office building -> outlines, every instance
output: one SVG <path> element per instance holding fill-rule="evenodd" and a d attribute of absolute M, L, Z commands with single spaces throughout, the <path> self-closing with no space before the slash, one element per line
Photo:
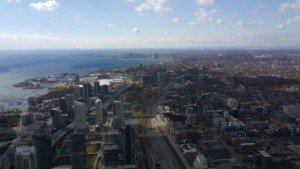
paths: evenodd
<path fill-rule="evenodd" d="M 33 113 L 26 113 L 28 114 L 23 114 L 21 118 L 22 118 L 22 125 L 25 126 L 33 124 L 34 120 Z"/>
<path fill-rule="evenodd" d="M 86 99 L 92 96 L 92 87 L 90 83 L 84 83 L 83 86 L 83 97 Z"/>
<path fill-rule="evenodd" d="M 125 133 L 124 131 L 125 137 L 125 141 L 124 150 L 125 148 L 124 154 L 125 160 L 125 164 L 130 165 L 134 165 L 135 163 L 135 132 L 134 121 L 132 120 L 126 120 L 125 123 Z"/>
<path fill-rule="evenodd" d="M 59 99 L 59 105 L 60 109 L 62 112 L 63 113 L 67 113 L 68 112 L 68 108 L 67 101 L 65 97 L 63 97 Z"/>
<path fill-rule="evenodd" d="M 102 101 L 99 99 L 98 98 L 95 102 L 96 119 L 96 122 L 98 126 L 102 126 L 103 124 L 103 114 L 102 105 Z"/>
<path fill-rule="evenodd" d="M 101 88 L 101 93 L 104 95 L 108 95 L 108 85 L 102 85 Z"/>
<path fill-rule="evenodd" d="M 117 116 L 114 116 L 112 121 L 112 125 L 113 129 L 121 131 L 123 127 L 124 122 L 123 124 L 124 121 Z"/>
<path fill-rule="evenodd" d="M 132 111 L 133 109 L 132 108 L 132 104 L 128 102 L 125 102 L 123 103 L 124 111 Z"/>
<path fill-rule="evenodd" d="M 103 146 L 103 166 L 105 167 L 109 167 L 116 166 L 120 165 L 120 162 L 118 156 L 118 149 L 116 144 L 108 144 L 108 143 Z"/>
<path fill-rule="evenodd" d="M 75 84 L 78 84 L 76 85 L 80 84 L 80 78 L 78 74 L 76 74 L 75 77 L 74 82 L 75 80 Z"/>
<path fill-rule="evenodd" d="M 81 91 L 82 85 L 75 85 L 73 88 L 73 90 L 74 100 L 78 101 L 81 96 Z"/>
<path fill-rule="evenodd" d="M 114 109 L 113 110 L 114 116 L 117 116 L 122 118 L 124 110 L 123 105 L 121 101 L 114 101 Z"/>
<path fill-rule="evenodd" d="M 81 133 L 76 133 L 71 135 L 71 168 L 74 169 L 86 169 L 87 167 L 87 161 L 86 146 L 86 142 L 85 135 Z"/>
<path fill-rule="evenodd" d="M 125 122 L 127 120 L 133 119 L 133 112 L 128 110 L 125 110 L 124 113 L 124 118 Z"/>
<path fill-rule="evenodd" d="M 62 112 L 58 109 L 55 108 L 51 109 L 52 127 L 58 130 L 62 128 L 63 127 L 62 116 Z"/>
<path fill-rule="evenodd" d="M 95 81 L 94 84 L 94 94 L 96 95 L 100 94 L 101 90 L 100 92 L 100 82 L 99 81 Z"/>
<path fill-rule="evenodd" d="M 123 143 L 124 140 L 121 132 L 116 130 L 112 130 L 112 131 L 107 132 L 104 138 L 105 142 L 110 143 L 118 144 L 116 145 L 119 147 L 121 147 Z"/>
<path fill-rule="evenodd" d="M 67 104 L 68 110 L 70 110 L 70 109 L 74 104 L 74 94 L 66 94 L 65 96 Z"/>
<path fill-rule="evenodd" d="M 52 169 L 52 161 L 51 144 L 51 139 L 49 134 L 43 133 L 45 134 L 33 134 L 32 139 L 32 145 L 36 147 L 37 163 L 38 167 L 36 168 L 41 169 Z"/>
<path fill-rule="evenodd" d="M 86 114 L 87 110 L 86 109 L 86 105 L 84 103 L 80 102 L 74 102 L 74 121 L 75 119 L 74 126 L 75 132 L 82 131 L 86 129 Z"/>
<path fill-rule="evenodd" d="M 34 146 L 29 147 L 25 146 L 27 147 L 23 146 L 25 147 L 18 147 L 16 148 L 16 152 L 14 157 L 14 161 L 15 169 L 38 169 L 37 162 L 36 150 Z"/>
<path fill-rule="evenodd" d="M 37 102 L 36 97 L 29 97 L 27 100 L 28 107 L 27 108 L 29 112 L 36 112 L 40 109 L 38 109 L 38 105 Z"/>

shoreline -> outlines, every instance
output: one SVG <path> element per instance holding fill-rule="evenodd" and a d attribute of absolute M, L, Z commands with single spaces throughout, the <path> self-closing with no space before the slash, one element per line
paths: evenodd
<path fill-rule="evenodd" d="M 17 98 L 18 97 L 7 97 L 7 99 L 3 98 L 1 98 L 0 102 L 0 106 L 3 106 L 3 109 L 7 111 L 8 110 L 12 110 L 16 109 L 21 110 L 25 110 L 27 106 L 27 98 L 30 97 L 42 97 L 48 94 L 49 92 L 53 91 L 58 88 L 58 89 L 63 86 L 64 86 L 65 88 L 66 84 L 60 83 L 62 81 L 56 81 L 58 82 L 50 85 L 52 86 L 42 85 L 37 88 L 27 88 L 23 86 L 17 87 L 13 86 L 16 84 L 12 84 L 12 88 L 18 88 L 25 91 L 30 91 L 30 92 Z M 143 63 L 141 62 L 138 66 L 137 64 L 129 65 L 118 66 L 114 66 L 107 68 L 96 68 L 96 69 L 85 72 L 78 73 L 81 77 L 87 77 L 90 75 L 101 72 L 109 72 L 115 70 L 119 70 L 137 67 L 141 65 L 147 66 L 151 65 L 164 64 L 172 62 L 173 60 L 172 58 L 163 57 L 159 58 L 147 58 L 153 60 L 155 60 L 156 59 L 160 61 L 156 63 Z M 44 75 L 46 76 L 35 77 L 31 77 L 20 82 L 17 82 L 17 84 L 35 79 L 35 80 L 48 78 L 51 77 L 58 77 L 65 74 L 70 74 L 74 75 L 77 73 L 72 72 L 63 72 L 63 73 Z M 65 83 L 68 79 L 64 79 Z M 60 84 L 60 86 L 56 86 L 56 85 Z M 67 84 L 68 87 L 71 84 Z"/>

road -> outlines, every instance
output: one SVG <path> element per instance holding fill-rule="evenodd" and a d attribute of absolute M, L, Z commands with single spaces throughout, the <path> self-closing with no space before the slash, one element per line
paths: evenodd
<path fill-rule="evenodd" d="M 144 155 L 146 159 L 147 163 L 145 167 L 146 168 L 150 169 L 154 169 L 156 168 L 156 164 L 160 164 L 160 167 L 164 169 L 181 169 L 185 168 L 182 162 L 178 156 L 172 149 L 168 143 L 167 140 L 166 135 L 165 137 L 160 128 L 164 125 L 165 125 L 163 121 L 156 118 L 147 118 L 143 119 L 139 119 L 139 127 L 144 129 L 139 130 L 141 136 L 147 135 L 147 137 L 140 137 L 140 141 L 145 150 Z"/>

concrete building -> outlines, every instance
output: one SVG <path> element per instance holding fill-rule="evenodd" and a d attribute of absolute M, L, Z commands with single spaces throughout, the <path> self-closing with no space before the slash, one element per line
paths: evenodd
<path fill-rule="evenodd" d="M 116 144 L 105 144 L 103 147 L 103 168 L 108 167 L 116 166 L 120 165 L 120 162 L 118 156 L 118 148 Z"/>
<path fill-rule="evenodd" d="M 125 149 L 124 154 L 125 160 L 125 164 L 130 165 L 134 165 L 135 163 L 135 132 L 134 121 L 132 120 L 128 120 L 126 121 L 125 122 L 125 130 L 124 135 L 125 133 L 125 139 L 124 137 L 125 142 L 124 149 Z"/>
<path fill-rule="evenodd" d="M 108 95 L 109 91 L 108 90 L 108 85 L 101 85 L 101 93 L 104 95 Z"/>
<path fill-rule="evenodd" d="M 96 95 L 100 94 L 101 90 L 100 92 L 100 82 L 99 81 L 95 81 L 94 84 L 94 94 Z"/>
<path fill-rule="evenodd" d="M 80 84 L 80 78 L 78 74 L 76 74 L 75 77 L 74 82 L 75 80 L 75 84 L 78 84 L 76 85 Z"/>
<path fill-rule="evenodd" d="M 103 114 L 102 105 L 102 101 L 99 99 L 98 98 L 95 102 L 96 119 L 96 123 L 98 126 L 102 126 L 103 124 Z"/>
<path fill-rule="evenodd" d="M 84 83 L 83 86 L 83 97 L 86 99 L 92 96 L 92 87 L 90 83 Z"/>
<path fill-rule="evenodd" d="M 120 101 L 114 101 L 114 115 L 120 119 L 121 126 L 124 126 L 124 110 L 123 103 Z"/>
<path fill-rule="evenodd" d="M 62 112 L 59 110 L 55 108 L 51 109 L 51 115 L 52 123 L 52 127 L 58 130 L 62 128 L 63 127 L 62 118 Z"/>
<path fill-rule="evenodd" d="M 87 110 L 86 109 L 86 105 L 84 103 L 80 102 L 74 102 L 74 121 L 75 119 L 74 126 L 75 132 L 82 131 L 86 129 L 86 114 Z"/>
<path fill-rule="evenodd" d="M 37 112 L 39 110 L 37 102 L 36 97 L 29 97 L 27 100 L 28 107 L 27 108 L 29 112 Z"/>
<path fill-rule="evenodd" d="M 26 126 L 29 125 L 33 124 L 34 120 L 33 113 L 26 113 L 28 114 L 24 114 L 21 116 L 22 120 L 22 125 Z"/>
<path fill-rule="evenodd" d="M 71 135 L 71 168 L 74 169 L 86 169 L 87 167 L 87 161 L 86 144 L 86 139 L 84 134 L 80 133 L 76 133 Z"/>
<path fill-rule="evenodd" d="M 132 105 L 132 104 L 128 102 L 125 102 L 123 103 L 124 111 L 132 111 L 133 110 Z"/>
<path fill-rule="evenodd" d="M 73 85 L 73 90 L 74 100 L 78 101 L 81 96 L 81 91 L 82 85 L 75 85 L 74 87 Z"/>
<path fill-rule="evenodd" d="M 208 168 L 207 160 L 205 156 L 204 155 L 200 153 L 201 154 L 198 154 L 195 160 L 193 165 L 195 169 L 204 169 Z"/>
<path fill-rule="evenodd" d="M 37 161 L 38 169 L 52 169 L 52 161 L 51 144 L 51 140 L 50 135 L 45 133 L 46 134 L 34 134 L 32 137 L 32 145 L 36 147 Z"/>
<path fill-rule="evenodd" d="M 15 169 L 38 169 L 37 160 L 36 150 L 34 146 L 30 147 L 17 147 L 16 150 L 15 157 L 14 161 Z"/>
<path fill-rule="evenodd" d="M 65 97 L 63 97 L 59 99 L 59 107 L 62 112 L 63 113 L 67 113 L 68 111 L 68 106 L 67 101 Z"/>

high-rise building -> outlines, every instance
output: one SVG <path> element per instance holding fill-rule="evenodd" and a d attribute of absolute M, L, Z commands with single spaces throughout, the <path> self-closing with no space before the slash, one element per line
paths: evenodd
<path fill-rule="evenodd" d="M 87 162 L 86 145 L 86 139 L 84 134 L 80 133 L 75 133 L 71 135 L 71 168 L 74 169 L 86 169 L 87 167 Z"/>
<path fill-rule="evenodd" d="M 118 148 L 116 144 L 105 144 L 103 147 L 103 162 L 104 168 L 107 167 L 117 166 L 121 164 L 120 163 L 118 156 Z"/>
<path fill-rule="evenodd" d="M 63 127 L 62 118 L 62 112 L 58 109 L 54 108 L 52 109 L 51 109 L 52 125 L 53 128 L 57 129 L 57 130 L 62 128 Z"/>
<path fill-rule="evenodd" d="M 102 105 L 102 101 L 99 99 L 98 98 L 95 102 L 96 117 L 96 122 L 98 126 L 102 126 L 103 124 L 103 116 Z"/>
<path fill-rule="evenodd" d="M 67 94 L 65 95 L 68 108 L 68 110 L 73 106 L 74 102 L 74 94 Z"/>
<path fill-rule="evenodd" d="M 87 110 L 86 109 L 86 105 L 84 103 L 80 102 L 74 102 L 74 117 L 75 123 L 74 121 L 75 132 L 82 131 L 86 129 L 86 114 Z"/>
<path fill-rule="evenodd" d="M 36 97 L 29 97 L 27 100 L 28 107 L 27 108 L 29 112 L 37 112 L 38 110 L 38 106 L 37 102 Z"/>
<path fill-rule="evenodd" d="M 80 97 L 81 98 L 83 95 L 83 85 L 75 85 L 74 87 L 73 85 L 73 90 L 74 100 L 78 101 Z"/>
<path fill-rule="evenodd" d="M 123 126 L 122 124 L 123 124 L 121 119 L 117 116 L 114 116 L 112 121 L 112 125 L 113 129 L 120 131 L 121 131 L 121 130 Z"/>
<path fill-rule="evenodd" d="M 128 110 L 125 110 L 124 113 L 124 118 L 125 122 L 127 120 L 133 119 L 133 112 Z"/>
<path fill-rule="evenodd" d="M 135 163 L 135 132 L 134 121 L 132 120 L 126 120 L 125 123 L 125 133 L 124 131 L 125 137 L 125 141 L 124 150 L 125 148 L 124 154 L 125 160 L 125 164 L 130 165 L 134 165 Z"/>
<path fill-rule="evenodd" d="M 124 124 L 124 110 L 123 103 L 120 101 L 114 101 L 114 110 L 113 108 L 114 113 L 113 111 L 115 118 L 114 116 L 113 121 L 115 129 L 121 130 L 119 129 L 123 128 Z"/>
<path fill-rule="evenodd" d="M 34 120 L 33 115 L 33 113 L 26 113 L 28 114 L 23 114 L 21 118 L 22 118 L 22 125 L 26 126 L 32 124 L 33 124 Z"/>
<path fill-rule="evenodd" d="M 59 105 L 60 109 L 62 112 L 63 113 L 67 113 L 68 112 L 68 108 L 67 101 L 65 97 L 63 97 L 59 99 Z"/>
<path fill-rule="evenodd" d="M 92 87 L 90 83 L 84 83 L 83 86 L 83 97 L 86 99 L 92 96 Z"/>
<path fill-rule="evenodd" d="M 52 161 L 51 144 L 51 139 L 49 134 L 45 133 L 43 134 L 33 134 L 32 139 L 32 145 L 36 147 L 37 161 L 38 169 L 52 169 Z"/>
<path fill-rule="evenodd" d="M 123 116 L 123 110 L 124 112 L 123 103 L 120 101 L 114 101 L 114 109 L 113 110 L 114 116 L 120 116 L 118 117 Z"/>
<path fill-rule="evenodd" d="M 75 84 L 78 84 L 76 85 L 80 84 L 80 78 L 78 74 L 76 74 L 75 77 L 74 82 L 75 80 Z"/>
<path fill-rule="evenodd" d="M 17 147 L 16 150 L 15 157 L 14 161 L 15 169 L 38 169 L 37 162 L 36 150 L 34 146 L 29 147 L 27 146 L 25 147 Z"/>
<path fill-rule="evenodd" d="M 94 84 L 94 94 L 96 95 L 100 94 L 100 82 L 99 81 L 95 81 Z"/>
<path fill-rule="evenodd" d="M 128 102 L 125 102 L 123 103 L 124 111 L 128 110 L 126 111 L 132 111 L 132 104 Z"/>
<path fill-rule="evenodd" d="M 104 95 L 108 95 L 108 85 L 102 85 L 101 88 L 101 93 Z"/>
<path fill-rule="evenodd" d="M 37 106 L 37 102 L 36 97 L 29 97 L 27 100 L 28 106 Z"/>

